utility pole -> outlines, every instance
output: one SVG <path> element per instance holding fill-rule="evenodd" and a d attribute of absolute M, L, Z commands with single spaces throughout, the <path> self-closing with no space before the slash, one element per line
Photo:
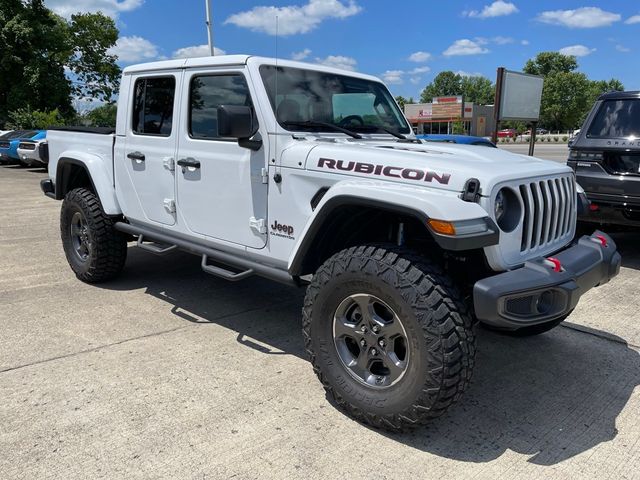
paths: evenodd
<path fill-rule="evenodd" d="M 211 56 L 215 56 L 213 41 L 213 32 L 212 17 L 212 13 L 211 0 L 206 0 L 206 22 L 208 37 L 208 44 Z"/>

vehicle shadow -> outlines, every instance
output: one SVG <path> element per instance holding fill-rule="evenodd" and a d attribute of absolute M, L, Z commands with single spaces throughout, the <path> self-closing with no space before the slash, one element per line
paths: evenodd
<path fill-rule="evenodd" d="M 612 233 L 611 236 L 614 240 L 622 257 L 622 266 L 627 268 L 640 269 L 640 230 L 629 231 L 616 233 Z"/>
<path fill-rule="evenodd" d="M 640 380 L 640 354 L 617 337 L 614 341 L 566 328 L 558 328 L 544 335 L 525 339 L 511 338 L 480 329 L 476 368 L 472 384 L 461 400 L 444 416 L 423 427 L 404 433 L 379 433 L 411 447 L 447 458 L 469 462 L 489 462 L 510 451 L 532 456 L 530 462 L 541 465 L 553 465 L 614 439 L 617 435 L 616 421 Z M 216 324 L 236 332 L 239 343 L 265 354 L 305 356 L 300 330 L 300 314 L 304 291 L 255 277 L 234 284 L 206 275 L 200 270 L 198 257 L 176 252 L 163 258 L 130 247 L 126 270 L 120 280 L 101 285 L 102 288 L 127 291 L 144 288 L 147 294 L 165 301 L 173 314 L 186 321 L 201 325 Z"/>

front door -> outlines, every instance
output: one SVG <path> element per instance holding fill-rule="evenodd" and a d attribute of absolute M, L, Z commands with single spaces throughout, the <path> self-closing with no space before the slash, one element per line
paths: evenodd
<path fill-rule="evenodd" d="M 256 221 L 264 220 L 267 225 L 267 186 L 264 182 L 262 172 L 266 165 L 265 146 L 256 152 L 239 146 L 237 140 L 222 137 L 218 134 L 217 109 L 219 105 L 253 106 L 251 88 L 243 69 L 214 71 L 186 70 L 183 86 L 182 118 L 186 119 L 180 129 L 176 170 L 177 202 L 179 212 L 190 231 L 210 237 L 254 248 L 260 248 L 265 245 L 267 236 L 256 225 Z M 268 138 L 263 131 L 262 138 Z"/>
<path fill-rule="evenodd" d="M 129 212 L 134 219 L 170 225 L 175 224 L 175 182 L 172 162 L 176 152 L 178 132 L 178 126 L 176 121 L 179 102 L 180 71 L 151 75 L 136 76 L 132 79 L 130 97 L 132 99 L 124 150 L 119 150 L 116 168 L 120 184 L 125 185 L 130 182 L 134 188 L 123 188 Z"/>

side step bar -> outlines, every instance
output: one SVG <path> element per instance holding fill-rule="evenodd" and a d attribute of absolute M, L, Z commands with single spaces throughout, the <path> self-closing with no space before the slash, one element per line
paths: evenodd
<path fill-rule="evenodd" d="M 177 245 L 171 245 L 165 248 L 161 248 L 152 244 L 148 244 L 143 243 L 144 235 L 140 234 L 137 241 L 137 246 L 142 249 L 148 251 L 157 255 L 164 255 L 168 253 L 177 249 Z"/>
<path fill-rule="evenodd" d="M 167 253 L 171 250 L 180 249 L 202 257 L 202 268 L 206 272 L 231 281 L 238 281 L 253 275 L 259 276 L 290 285 L 299 286 L 298 281 L 286 271 L 258 263 L 249 259 L 240 257 L 205 246 L 186 239 L 170 236 L 164 233 L 157 232 L 146 227 L 136 226 L 122 222 L 118 222 L 113 226 L 120 231 L 138 237 L 138 246 L 154 253 L 162 252 Z M 207 264 L 209 259 L 239 270 L 239 274 L 217 266 Z M 170 245 L 165 249 L 142 243 L 141 238 L 145 238 L 149 241 L 153 241 L 165 245 Z"/>
<path fill-rule="evenodd" d="M 237 273 L 222 268 L 217 266 L 208 265 L 208 257 L 205 253 L 202 257 L 201 267 L 204 272 L 214 275 L 233 282 L 242 280 L 253 275 L 254 271 L 250 269 Z"/>

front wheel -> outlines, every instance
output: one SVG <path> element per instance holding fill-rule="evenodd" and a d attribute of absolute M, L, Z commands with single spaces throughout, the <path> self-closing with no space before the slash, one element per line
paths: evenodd
<path fill-rule="evenodd" d="M 455 287 L 439 267 L 407 250 L 394 247 L 360 246 L 341 251 L 328 260 L 320 267 L 308 288 L 303 310 L 303 331 L 306 349 L 316 373 L 330 396 L 353 417 L 370 425 L 396 430 L 411 425 L 420 424 L 443 414 L 460 396 L 470 382 L 475 356 L 475 337 L 472 321 Z"/>
<path fill-rule="evenodd" d="M 60 222 L 62 243 L 68 263 L 78 278 L 87 283 L 97 283 L 109 280 L 117 276 L 123 268 L 127 253 L 127 243 L 125 235 L 115 229 L 111 218 L 105 214 L 99 201 L 95 194 L 86 189 L 79 188 L 71 191 L 66 195 L 62 205 Z"/>

